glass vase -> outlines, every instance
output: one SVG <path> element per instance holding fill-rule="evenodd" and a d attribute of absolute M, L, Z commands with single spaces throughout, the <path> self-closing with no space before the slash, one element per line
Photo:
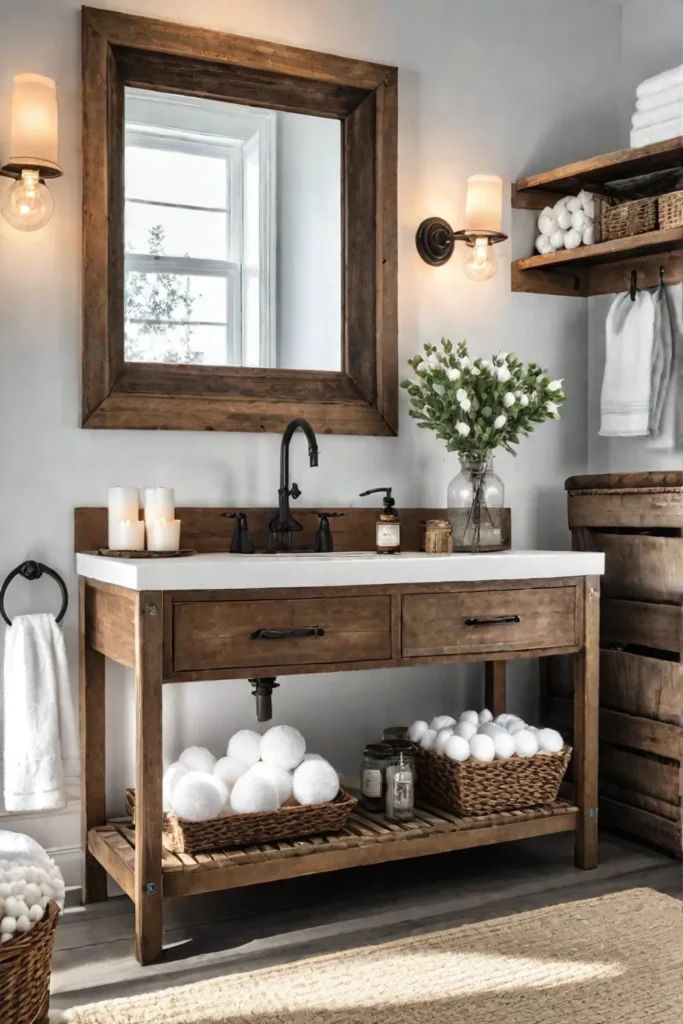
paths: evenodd
<path fill-rule="evenodd" d="M 504 506 L 504 485 L 493 469 L 493 457 L 480 459 L 460 459 L 461 470 L 449 484 L 447 497 L 448 513 L 452 528 L 454 551 L 467 552 L 481 552 L 503 550 L 504 541 L 500 513 L 496 511 Z"/>

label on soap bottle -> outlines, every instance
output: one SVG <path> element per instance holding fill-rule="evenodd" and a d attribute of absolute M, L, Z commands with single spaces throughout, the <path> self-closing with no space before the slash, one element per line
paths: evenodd
<path fill-rule="evenodd" d="M 377 798 L 382 796 L 382 772 L 377 769 L 364 769 L 362 776 L 362 794 L 369 798 Z"/>
<path fill-rule="evenodd" d="M 400 546 L 400 523 L 388 523 L 378 522 L 376 529 L 376 544 L 377 548 L 396 548 Z"/>

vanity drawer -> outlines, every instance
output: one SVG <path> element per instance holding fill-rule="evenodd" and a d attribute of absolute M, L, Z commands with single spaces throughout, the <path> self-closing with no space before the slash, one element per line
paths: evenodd
<path fill-rule="evenodd" d="M 173 614 L 173 667 L 176 672 L 211 670 L 243 667 L 252 670 L 260 666 L 313 665 L 390 659 L 391 655 L 391 621 L 389 596 L 243 601 L 211 601 L 175 602 Z"/>
<path fill-rule="evenodd" d="M 577 643 L 576 628 L 576 590 L 574 586 L 562 586 L 501 590 L 487 590 L 404 595 L 402 602 L 402 657 L 418 657 L 501 651 L 531 650 L 573 646 Z"/>

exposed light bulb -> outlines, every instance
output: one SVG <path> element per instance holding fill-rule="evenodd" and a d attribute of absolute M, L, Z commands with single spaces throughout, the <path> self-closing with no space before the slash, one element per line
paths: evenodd
<path fill-rule="evenodd" d="M 19 230 L 32 231 L 42 228 L 51 217 L 54 207 L 54 201 L 50 192 L 41 181 L 37 169 L 26 168 L 21 171 L 21 176 L 4 192 L 0 201 L 0 211 L 7 222 Z"/>
<path fill-rule="evenodd" d="M 474 246 L 467 246 L 467 254 L 464 264 L 464 270 L 467 277 L 474 281 L 482 281 L 490 278 L 496 273 L 497 265 L 492 245 L 486 236 L 480 236 L 474 238 Z"/>

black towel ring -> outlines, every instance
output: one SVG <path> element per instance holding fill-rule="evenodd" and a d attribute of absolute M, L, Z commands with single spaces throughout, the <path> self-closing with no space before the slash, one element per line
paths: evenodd
<path fill-rule="evenodd" d="M 64 619 L 68 606 L 68 595 L 66 585 L 57 572 L 41 562 L 29 560 L 22 563 L 7 575 L 0 589 L 0 615 L 7 625 L 11 626 L 12 624 L 5 610 L 4 601 L 6 592 L 13 579 L 20 575 L 31 581 L 39 579 L 45 574 L 53 578 L 59 586 L 62 601 L 60 611 L 56 618 L 58 625 Z"/>

